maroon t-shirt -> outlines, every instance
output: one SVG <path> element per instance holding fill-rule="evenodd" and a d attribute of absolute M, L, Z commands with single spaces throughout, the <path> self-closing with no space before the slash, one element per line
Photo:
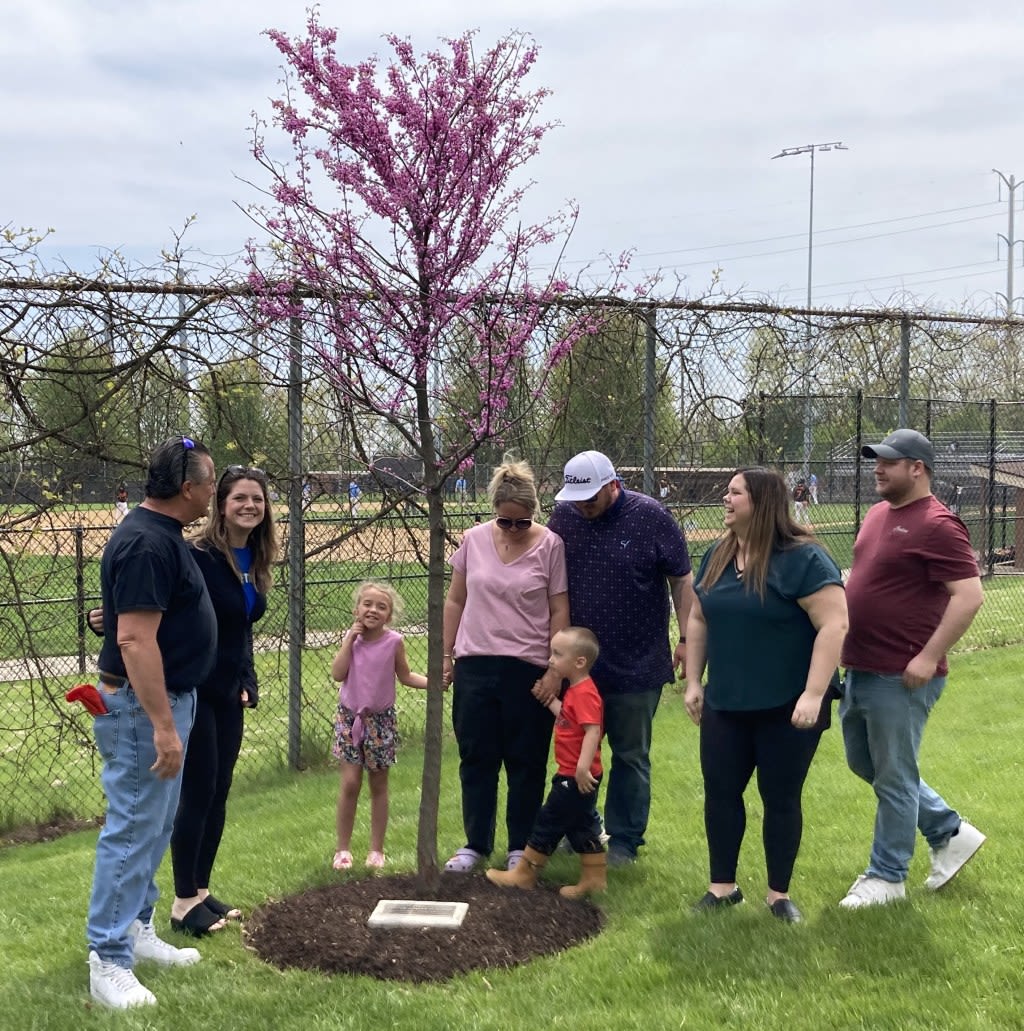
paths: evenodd
<path fill-rule="evenodd" d="M 931 495 L 896 509 L 884 501 L 869 509 L 854 546 L 853 565 L 845 587 L 849 614 L 849 630 L 842 651 L 842 666 L 876 673 L 899 674 L 928 641 L 941 620 L 950 598 L 944 584 L 980 575 L 965 524 Z M 944 675 L 949 671 L 944 655 L 935 674 Z"/>

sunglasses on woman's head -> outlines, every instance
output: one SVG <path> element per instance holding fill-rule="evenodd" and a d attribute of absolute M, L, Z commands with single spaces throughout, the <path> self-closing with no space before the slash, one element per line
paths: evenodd
<path fill-rule="evenodd" d="M 534 521 L 530 518 L 523 518 L 515 519 L 498 516 L 495 521 L 499 528 L 506 530 L 514 529 L 523 530 L 528 529 Z"/>
<path fill-rule="evenodd" d="M 226 467 L 220 478 L 221 485 L 227 476 L 231 476 L 239 478 L 253 479 L 259 482 L 265 481 L 266 477 L 265 473 L 261 468 L 238 465 L 233 465 Z"/>

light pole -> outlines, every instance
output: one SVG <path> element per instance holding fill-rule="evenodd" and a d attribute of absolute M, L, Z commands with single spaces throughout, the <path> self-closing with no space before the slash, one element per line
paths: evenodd
<path fill-rule="evenodd" d="M 849 149 L 841 141 L 813 144 L 797 147 L 785 148 L 771 158 L 773 159 L 806 154 L 810 156 L 809 227 L 808 234 L 807 287 L 807 309 L 812 306 L 814 185 L 815 152 Z M 813 347 L 811 318 L 808 314 L 804 350 L 802 375 L 804 398 L 803 439 L 803 451 L 802 472 L 805 479 L 809 476 L 809 466 L 813 444 L 813 413 L 811 397 L 811 373 L 813 357 Z"/>

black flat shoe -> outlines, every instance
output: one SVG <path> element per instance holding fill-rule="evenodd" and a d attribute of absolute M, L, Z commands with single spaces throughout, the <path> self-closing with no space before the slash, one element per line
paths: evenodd
<path fill-rule="evenodd" d="M 800 923 L 803 919 L 802 914 L 795 904 L 788 898 L 780 898 L 768 906 L 773 916 L 785 922 L 792 923 Z"/>
<path fill-rule="evenodd" d="M 707 912 L 730 907 L 743 902 L 744 898 L 740 889 L 737 887 L 727 895 L 720 897 L 709 891 L 694 905 L 693 910 L 697 912 Z"/>

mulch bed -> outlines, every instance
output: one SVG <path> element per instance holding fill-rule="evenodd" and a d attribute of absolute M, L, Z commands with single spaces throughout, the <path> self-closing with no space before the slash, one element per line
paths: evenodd
<path fill-rule="evenodd" d="M 599 934 L 604 922 L 603 914 L 592 902 L 562 899 L 555 886 L 540 885 L 533 891 L 497 888 L 479 874 L 442 876 L 440 889 L 430 897 L 437 901 L 464 901 L 470 906 L 460 929 L 384 929 L 367 927 L 367 920 L 380 899 L 416 900 L 415 876 L 405 875 L 351 879 L 262 905 L 245 924 L 245 940 L 263 959 L 281 968 L 296 967 L 331 974 L 360 974 L 386 980 L 435 983 L 475 969 L 513 967 L 537 957 L 562 951 Z"/>

